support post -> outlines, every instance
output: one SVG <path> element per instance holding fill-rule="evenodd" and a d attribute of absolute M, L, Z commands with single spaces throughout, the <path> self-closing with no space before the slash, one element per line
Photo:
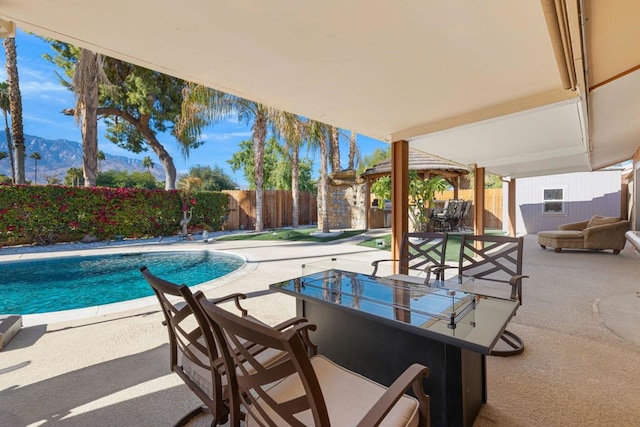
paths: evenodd
<path fill-rule="evenodd" d="M 455 199 L 459 199 L 459 192 L 460 182 L 460 178 L 459 176 L 452 178 L 453 184 L 453 198 Z"/>
<path fill-rule="evenodd" d="M 516 227 L 516 179 L 511 179 L 508 183 L 508 209 L 509 231 L 509 235 L 512 237 L 516 237 L 517 232 Z"/>
<path fill-rule="evenodd" d="M 409 177 L 408 142 L 404 140 L 391 142 L 391 167 L 392 197 L 391 227 L 392 231 L 391 246 L 391 251 L 392 259 L 399 259 L 402 240 L 402 236 L 408 231 L 408 197 Z M 400 265 L 400 263 L 394 263 L 393 272 L 395 274 L 407 272 L 406 259 L 404 265 Z"/>
<path fill-rule="evenodd" d="M 484 189 L 485 185 L 485 168 L 479 167 L 476 164 L 474 174 L 474 234 L 479 235 L 484 234 L 485 230 L 484 214 L 485 206 L 485 193 Z"/>

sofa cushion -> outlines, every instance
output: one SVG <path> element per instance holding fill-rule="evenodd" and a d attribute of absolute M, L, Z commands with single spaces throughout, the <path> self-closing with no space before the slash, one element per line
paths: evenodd
<path fill-rule="evenodd" d="M 563 248 L 571 248 L 580 249 L 584 248 L 584 241 L 582 232 L 575 230 L 554 230 L 552 231 L 541 231 L 537 233 L 538 240 L 538 244 L 544 247 Z"/>
<path fill-rule="evenodd" d="M 549 231 L 541 231 L 537 233 L 538 236 L 548 238 L 559 240 L 571 239 L 582 240 L 583 238 L 583 234 L 581 231 L 573 230 L 553 230 Z"/>
<path fill-rule="evenodd" d="M 607 217 L 595 215 L 591 219 L 587 225 L 587 228 L 602 225 L 610 224 L 615 223 L 620 221 L 620 218 L 614 217 Z"/>

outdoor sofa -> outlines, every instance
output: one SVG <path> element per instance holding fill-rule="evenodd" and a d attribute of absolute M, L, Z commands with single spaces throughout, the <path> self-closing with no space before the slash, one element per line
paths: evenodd
<path fill-rule="evenodd" d="M 565 224 L 558 226 L 558 230 L 550 231 L 541 231 L 537 233 L 539 245 L 544 249 L 549 246 L 555 248 L 555 252 L 559 253 L 563 249 L 571 249 L 612 250 L 613 254 L 618 254 L 624 247 L 626 243 L 626 239 L 625 234 L 630 225 L 629 221 L 614 217 L 606 217 L 596 215 L 589 220 Z"/>

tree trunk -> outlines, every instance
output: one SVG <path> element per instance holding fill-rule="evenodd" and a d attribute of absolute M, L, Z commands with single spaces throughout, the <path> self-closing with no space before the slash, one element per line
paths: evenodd
<path fill-rule="evenodd" d="M 340 164 L 340 156 L 339 139 L 338 128 L 331 125 L 330 130 L 330 146 L 331 168 L 332 173 L 339 171 L 341 169 Z"/>
<path fill-rule="evenodd" d="M 9 37 L 4 39 L 4 44 L 6 55 L 6 62 L 7 80 L 9 87 L 9 91 L 10 107 L 13 142 L 15 153 L 15 165 L 16 173 L 15 182 L 18 184 L 26 184 L 25 171 L 25 150 L 23 129 L 21 96 L 19 86 L 16 47 L 14 38 Z"/>
<path fill-rule="evenodd" d="M 96 74 L 85 78 L 85 84 L 82 89 L 81 104 L 83 106 L 81 128 L 83 147 L 83 169 L 84 183 L 85 187 L 94 187 L 96 184 L 96 178 L 98 171 L 98 146 L 97 123 L 98 93 L 98 78 Z M 88 60 L 96 62 L 98 60 L 97 54 L 84 50 L 88 56 Z"/>
<path fill-rule="evenodd" d="M 259 232 L 264 230 L 263 215 L 263 184 L 264 162 L 264 148 L 267 130 L 267 119 L 266 115 L 260 107 L 258 110 L 253 128 L 253 139 L 254 157 L 255 165 L 254 174 L 256 189 L 256 218 L 255 231 Z"/>
<path fill-rule="evenodd" d="M 96 113 L 100 116 L 106 115 L 117 116 L 127 121 L 134 126 L 141 134 L 147 143 L 158 157 L 163 167 L 165 174 L 165 190 L 176 190 L 176 177 L 177 179 L 176 169 L 172 158 L 161 143 L 157 139 L 155 134 L 149 125 L 150 119 L 150 115 L 145 115 L 139 118 L 133 116 L 127 112 L 111 107 L 99 107 Z M 64 112 L 68 115 L 68 109 Z"/>
<path fill-rule="evenodd" d="M 291 183 L 292 197 L 292 224 L 293 228 L 299 228 L 299 145 L 294 145 L 292 152 L 292 158 L 291 175 L 292 179 Z"/>
<path fill-rule="evenodd" d="M 323 131 L 323 135 L 321 136 L 319 141 L 320 145 L 320 157 L 321 175 L 319 193 L 321 197 L 321 207 L 322 221 L 321 232 L 325 233 L 329 233 L 328 202 L 328 182 L 327 159 L 328 155 L 327 151 L 327 139 Z"/>
<path fill-rule="evenodd" d="M 154 135 L 152 136 L 145 137 L 149 145 L 158 157 L 160 162 L 161 163 L 165 173 L 165 190 L 176 190 L 176 184 L 177 172 L 172 158 L 166 150 L 163 145 L 158 142 Z"/>
<path fill-rule="evenodd" d="M 348 165 L 348 169 L 353 170 L 355 170 L 355 166 L 356 144 L 356 135 L 357 135 L 355 131 L 351 131 L 350 140 L 350 144 Z"/>
<path fill-rule="evenodd" d="M 6 110 L 3 110 L 5 123 L 5 127 L 8 155 L 9 159 L 11 168 L 11 175 L 12 183 L 16 183 L 16 176 L 14 158 L 14 154 L 12 141 L 7 112 Z"/>

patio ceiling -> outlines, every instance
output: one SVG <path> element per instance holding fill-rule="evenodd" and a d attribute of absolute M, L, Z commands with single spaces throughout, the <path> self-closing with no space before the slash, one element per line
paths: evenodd
<path fill-rule="evenodd" d="M 467 2 L 434 1 L 402 2 L 325 0 L 318 2 L 238 0 L 194 0 L 187 3 L 167 0 L 110 0 L 99 5 L 85 0 L 0 0 L 0 18 L 14 22 L 19 28 L 70 43 L 279 108 L 386 141 L 405 139 L 416 149 L 464 164 L 474 163 L 500 175 L 516 177 L 595 169 L 630 158 L 640 142 L 640 41 L 640 4 L 635 0 L 610 2 L 567 0 L 554 2 L 567 12 L 559 13 L 560 30 L 567 29 L 568 38 L 563 49 L 554 50 L 547 21 L 559 15 L 548 11 L 552 2 L 500 0 Z M 565 64 L 568 57 L 568 69 L 575 68 L 574 90 L 565 90 L 558 64 Z"/>

